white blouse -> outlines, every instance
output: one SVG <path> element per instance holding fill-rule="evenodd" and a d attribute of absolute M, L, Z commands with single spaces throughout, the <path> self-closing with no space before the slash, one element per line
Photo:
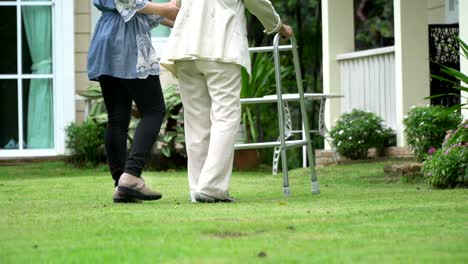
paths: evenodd
<path fill-rule="evenodd" d="M 245 68 L 250 75 L 251 70 L 250 59 L 248 50 L 247 27 L 245 13 L 245 7 L 258 18 L 264 27 L 267 34 L 276 33 L 282 26 L 281 19 L 273 7 L 270 1 L 266 0 L 183 0 L 181 8 L 170 36 L 160 64 L 176 75 L 174 65 L 175 61 L 197 59 L 217 61 L 238 64 Z"/>

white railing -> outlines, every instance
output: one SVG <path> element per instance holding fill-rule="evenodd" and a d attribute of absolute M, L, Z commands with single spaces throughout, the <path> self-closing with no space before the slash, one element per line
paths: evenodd
<path fill-rule="evenodd" d="M 341 85 L 341 92 L 344 96 L 342 103 L 342 113 L 347 112 L 355 108 L 376 113 L 383 118 L 387 125 L 396 131 L 397 127 L 396 116 L 395 65 L 395 51 L 394 47 L 382 48 L 343 54 L 338 55 L 336 58 L 340 65 Z"/>

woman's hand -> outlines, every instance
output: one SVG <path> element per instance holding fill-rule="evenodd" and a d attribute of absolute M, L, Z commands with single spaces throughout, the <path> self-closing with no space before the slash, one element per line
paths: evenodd
<path fill-rule="evenodd" d="M 144 14 L 153 14 L 165 17 L 166 18 L 174 21 L 176 18 L 180 8 L 177 5 L 175 1 L 171 2 L 165 3 L 156 3 L 148 2 L 145 8 L 139 11 L 140 12 Z"/>
<path fill-rule="evenodd" d="M 289 40 L 294 34 L 293 28 L 288 25 L 283 25 L 279 31 L 278 33 L 279 33 L 283 40 Z"/>

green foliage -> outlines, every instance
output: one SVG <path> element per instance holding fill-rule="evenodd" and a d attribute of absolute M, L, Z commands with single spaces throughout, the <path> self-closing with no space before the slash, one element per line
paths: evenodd
<path fill-rule="evenodd" d="M 176 85 L 172 85 L 164 89 L 164 96 L 166 107 L 166 113 L 161 127 L 160 134 L 157 140 L 158 147 L 163 155 L 169 158 L 174 154 L 177 154 L 185 158 L 185 140 L 183 132 L 183 110 L 179 92 Z M 100 86 L 97 84 L 89 87 L 87 91 L 79 94 L 89 99 L 91 104 L 89 113 L 87 119 L 99 125 L 105 125 L 107 122 L 107 114 L 104 103 Z M 135 130 L 140 120 L 140 115 L 136 106 L 133 103 L 132 108 L 132 113 L 127 136 L 130 145 L 132 143 Z"/>
<path fill-rule="evenodd" d="M 454 80 L 450 80 L 442 76 L 435 75 L 431 75 L 432 78 L 440 80 L 452 84 L 452 88 L 459 90 L 461 93 L 461 95 L 453 93 L 447 93 L 435 95 L 425 98 L 428 99 L 432 99 L 440 97 L 444 97 L 450 95 L 463 98 L 468 101 L 468 97 L 463 95 L 463 92 L 468 92 L 468 88 L 459 84 L 462 83 L 468 84 L 468 75 L 456 69 L 442 65 L 442 72 L 447 75 L 454 77 Z M 468 44 L 461 39 L 456 37 L 458 43 L 460 47 L 461 51 L 456 50 L 456 52 L 460 54 L 460 57 L 465 57 L 463 58 L 468 59 Z M 449 108 L 447 108 L 446 112 L 451 112 L 455 110 L 467 109 L 468 103 L 462 103 L 453 106 Z M 455 49 L 454 47 L 448 46 L 447 48 Z"/>
<path fill-rule="evenodd" d="M 321 31 L 322 27 L 321 22 L 321 6 L 319 0 L 291 0 L 289 1 L 274 1 L 273 4 L 275 8 L 280 15 L 283 23 L 291 25 L 293 27 L 297 41 L 299 54 L 301 61 L 302 74 L 304 79 L 304 89 L 309 92 L 318 92 L 322 91 L 321 85 L 321 54 L 322 36 Z M 248 13 L 248 28 L 249 38 L 259 45 L 266 45 L 271 46 L 272 40 L 272 36 L 268 36 L 263 33 L 264 29 L 260 22 L 253 16 Z M 292 57 L 288 52 L 284 52 L 284 60 L 290 60 L 285 65 L 292 65 Z"/>
<path fill-rule="evenodd" d="M 425 107 L 412 107 L 403 122 L 405 129 L 405 133 L 408 143 L 416 157 L 419 161 L 423 161 L 431 148 L 440 148 L 447 130 L 454 129 L 461 122 L 461 118 L 459 114 L 455 112 L 447 112 L 442 106 L 427 106 Z"/>
<path fill-rule="evenodd" d="M 275 83 L 275 71 L 273 57 L 271 54 L 263 53 L 258 53 L 253 59 L 253 63 L 250 77 L 245 69 L 242 69 L 242 84 L 240 96 L 242 98 L 247 98 L 262 97 L 266 95 L 276 94 Z M 261 121 L 258 113 L 253 113 L 259 109 L 252 105 L 243 105 L 241 120 L 244 127 L 244 131 L 246 134 L 246 142 L 258 142 L 258 128 Z M 281 78 L 285 80 L 292 71 L 292 67 L 281 66 Z M 269 113 L 261 113 L 264 114 L 269 115 Z"/>
<path fill-rule="evenodd" d="M 268 94 L 272 94 L 274 92 L 275 78 L 274 74 L 275 72 L 274 66 L 273 59 L 271 55 L 266 53 L 259 53 L 252 59 L 253 61 L 250 78 L 246 70 L 242 67 L 242 86 L 240 96 L 242 98 L 261 97 Z"/>
<path fill-rule="evenodd" d="M 468 147 L 457 147 L 446 151 L 439 149 L 424 162 L 423 168 L 427 183 L 434 188 L 453 188 L 460 184 L 464 184 L 468 183 L 467 165 L 468 163 Z"/>
<path fill-rule="evenodd" d="M 447 134 L 444 140 L 443 147 L 444 148 L 449 148 L 457 145 L 459 146 L 467 143 L 468 141 L 468 120 L 465 120 L 464 123 L 460 124 L 456 130 L 451 130 L 447 131 Z"/>
<path fill-rule="evenodd" d="M 437 188 L 453 188 L 459 185 L 468 184 L 468 119 L 454 131 L 450 130 L 448 131 L 441 149 L 437 150 L 431 155 L 429 155 L 424 163 L 423 170 L 427 181 L 430 186 Z"/>
<path fill-rule="evenodd" d="M 394 37 L 393 1 L 383 0 L 354 0 L 355 18 L 355 42 L 356 50 L 362 50 L 382 47 L 387 45 L 391 45 L 393 41 L 389 41 Z"/>
<path fill-rule="evenodd" d="M 274 64 L 272 61 L 272 56 L 263 53 L 259 53 L 254 58 L 250 77 L 245 69 L 242 69 L 242 84 L 240 96 L 242 98 L 246 98 L 261 97 L 268 94 L 272 94 L 274 90 L 275 79 L 274 72 L 275 74 Z M 242 108 L 242 112 L 241 119 L 247 142 L 256 142 L 258 133 L 256 127 L 256 121 L 253 116 L 252 111 L 252 105 L 244 105 Z"/>
<path fill-rule="evenodd" d="M 98 83 L 96 83 L 90 86 L 89 86 L 87 90 L 78 94 L 86 98 L 90 101 L 90 105 L 88 114 L 87 119 L 91 120 L 95 123 L 105 125 L 107 122 L 107 115 L 105 106 L 104 101 L 102 95 L 101 89 Z"/>
<path fill-rule="evenodd" d="M 169 158 L 173 155 L 176 154 L 183 157 L 186 157 L 185 145 L 184 128 L 184 123 L 183 108 L 181 98 L 178 90 L 176 85 L 171 85 L 164 90 L 164 94 L 166 107 L 166 112 L 158 141 L 160 145 L 160 150 L 163 155 Z"/>
<path fill-rule="evenodd" d="M 338 153 L 345 157 L 352 159 L 363 159 L 367 158 L 368 150 L 373 147 L 378 149 L 382 149 L 385 141 L 389 139 L 392 133 L 392 129 L 384 127 L 382 119 L 373 113 L 355 109 L 348 113 L 344 113 L 337 122 L 335 127 L 330 131 L 330 135 L 333 139 L 333 143 Z"/>
<path fill-rule="evenodd" d="M 89 120 L 79 125 L 73 123 L 67 126 L 66 131 L 67 136 L 66 145 L 72 152 L 72 156 L 70 158 L 71 162 L 77 165 L 82 165 L 89 164 L 96 165 L 103 160 L 104 153 L 103 149 L 104 143 L 104 127 L 95 123 L 95 122 Z"/>

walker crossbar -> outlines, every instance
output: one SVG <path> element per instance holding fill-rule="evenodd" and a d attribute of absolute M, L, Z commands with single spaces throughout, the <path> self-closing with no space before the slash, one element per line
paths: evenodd
<path fill-rule="evenodd" d="M 236 144 L 235 149 L 254 149 L 267 148 L 281 146 L 281 142 L 277 141 L 273 142 L 270 142 L 252 143 Z M 290 148 L 299 147 L 306 145 L 307 142 L 304 140 L 289 140 L 291 141 L 286 141 L 286 148 Z"/>
<path fill-rule="evenodd" d="M 255 47 L 249 48 L 249 52 L 252 53 L 259 53 L 272 52 L 276 49 L 275 48 L 274 46 L 266 46 L 262 47 Z M 282 45 L 277 48 L 280 51 L 289 51 L 293 49 L 293 46 L 291 45 Z"/>

